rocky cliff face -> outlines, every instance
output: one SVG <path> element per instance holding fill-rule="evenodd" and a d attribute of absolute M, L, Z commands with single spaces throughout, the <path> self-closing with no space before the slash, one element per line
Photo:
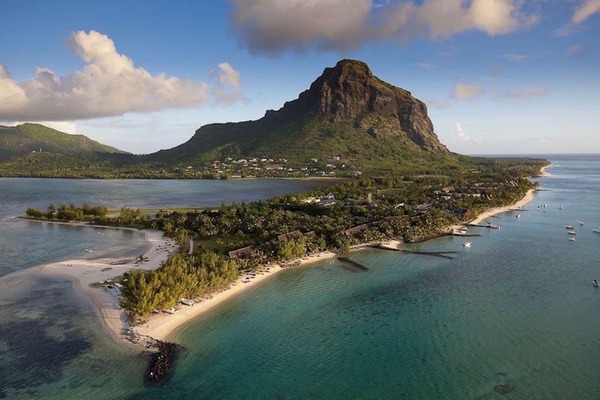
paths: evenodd
<path fill-rule="evenodd" d="M 425 104 L 412 96 L 410 92 L 387 83 L 375 77 L 367 65 L 363 62 L 352 60 L 341 60 L 332 68 L 326 68 L 321 76 L 314 81 L 308 90 L 300 94 L 298 99 L 287 103 L 279 111 L 267 113 L 266 118 L 281 118 L 303 112 L 334 116 L 337 121 L 352 119 L 356 125 L 374 138 L 383 140 L 394 137 L 403 136 L 425 151 L 448 152 L 447 148 L 437 138 Z"/>

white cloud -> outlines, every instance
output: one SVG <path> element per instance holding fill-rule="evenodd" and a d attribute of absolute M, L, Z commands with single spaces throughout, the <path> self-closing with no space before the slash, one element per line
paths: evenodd
<path fill-rule="evenodd" d="M 491 36 L 506 34 L 538 22 L 537 16 L 522 12 L 523 2 L 519 0 L 428 0 L 418 1 L 408 0 L 392 2 L 375 3 L 371 0 L 292 0 L 284 1 L 262 0 L 229 0 L 233 5 L 233 29 L 242 43 L 255 53 L 279 54 L 286 50 L 305 51 L 312 49 L 345 51 L 376 40 L 396 39 L 412 40 L 418 37 L 444 38 L 470 30 L 476 30 Z"/>
<path fill-rule="evenodd" d="M 26 120 L 30 121 L 86 119 L 109 116 L 122 115 L 129 112 L 146 112 L 170 108 L 186 108 L 201 105 L 210 98 L 211 92 L 208 83 L 168 76 L 163 73 L 153 75 L 141 67 L 136 67 L 130 58 L 117 52 L 114 42 L 107 36 L 95 31 L 79 31 L 71 34 L 70 45 L 86 64 L 82 69 L 63 77 L 58 76 L 48 68 L 37 68 L 35 76 L 26 82 L 17 82 L 10 77 L 4 68 L 0 66 L 0 118 L 7 120 Z M 240 88 L 239 74 L 227 63 L 218 65 L 222 72 L 219 76 L 219 86 L 213 91 L 218 92 L 221 86 Z"/>
<path fill-rule="evenodd" d="M 456 133 L 459 138 L 464 142 L 470 142 L 481 143 L 480 141 L 476 139 L 469 136 L 464 130 L 460 122 L 456 122 L 455 127 Z"/>
<path fill-rule="evenodd" d="M 218 77 L 219 83 L 223 85 L 228 86 L 235 88 L 241 88 L 240 73 L 233 68 L 228 62 L 222 62 L 218 66 L 222 72 L 217 73 Z"/>
<path fill-rule="evenodd" d="M 220 71 L 212 70 L 211 72 L 219 82 L 219 86 L 213 92 L 214 97 L 217 102 L 228 103 L 232 103 L 244 98 L 240 90 L 242 86 L 240 78 L 240 73 L 233 68 L 229 63 L 223 62 L 218 65 Z"/>
<path fill-rule="evenodd" d="M 468 100 L 473 99 L 482 95 L 485 91 L 484 87 L 479 85 L 473 85 L 462 83 L 457 83 L 451 95 L 454 98 L 460 100 Z"/>
<path fill-rule="evenodd" d="M 570 21 L 574 24 L 578 24 L 583 22 L 591 16 L 599 12 L 600 12 L 600 0 L 585 0 L 575 11 Z"/>

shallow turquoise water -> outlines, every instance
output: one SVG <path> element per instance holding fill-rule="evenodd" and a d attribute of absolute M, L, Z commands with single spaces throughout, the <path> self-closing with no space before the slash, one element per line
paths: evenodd
<path fill-rule="evenodd" d="M 79 317 L 46 326 L 42 315 L 30 317 L 44 326 L 40 343 L 50 342 L 49 337 L 61 335 L 79 340 L 84 350 L 61 362 L 60 375 L 44 385 L 32 375 L 28 394 L 26 380 L 15 393 L 22 398 L 223 399 L 597 399 L 600 387 L 597 370 L 600 366 L 600 319 L 598 313 L 600 290 L 592 288 L 591 279 L 600 279 L 600 235 L 590 231 L 600 224 L 600 157 L 553 158 L 552 177 L 541 179 L 542 189 L 517 219 L 512 211 L 491 219 L 501 230 L 478 229 L 483 236 L 469 239 L 474 245 L 466 250 L 461 238 L 444 238 L 412 246 L 416 250 L 457 250 L 453 260 L 372 250 L 353 253 L 351 257 L 369 267 L 369 272 L 358 272 L 338 262 L 327 261 L 282 272 L 193 322 L 179 333 L 179 340 L 187 349 L 178 362 L 172 379 L 160 388 L 144 388 L 140 380 L 144 362 L 138 354 L 111 343 L 102 336 L 89 307 L 81 301 Z M 52 291 L 57 315 L 66 307 L 75 307 L 74 293 L 57 283 L 59 289 Z M 577 242 L 569 242 L 564 226 L 572 223 L 577 229 Z M 0 358 L 5 348 L 5 341 L 0 342 Z M 576 219 L 586 221 L 584 228 L 577 225 Z M 0 388 L 7 387 L 0 377 Z"/>

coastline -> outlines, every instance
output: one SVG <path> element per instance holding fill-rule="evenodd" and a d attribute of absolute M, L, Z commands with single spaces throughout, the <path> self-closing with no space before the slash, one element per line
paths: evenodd
<path fill-rule="evenodd" d="M 551 163 L 545 166 L 540 169 L 540 177 L 550 177 L 553 175 L 546 171 L 546 170 L 554 165 Z"/>
<path fill-rule="evenodd" d="M 136 259 L 123 260 L 107 258 L 93 260 L 73 259 L 45 264 L 28 269 L 25 273 L 32 273 L 50 276 L 58 276 L 66 278 L 73 282 L 75 289 L 90 299 L 101 322 L 111 337 L 120 342 L 126 341 L 126 331 L 129 327 L 129 319 L 125 312 L 120 306 L 118 297 L 113 297 L 106 288 L 90 286 L 120 276 L 133 269 L 139 268 L 145 270 L 157 269 L 167 258 L 171 252 L 177 248 L 172 239 L 164 237 L 162 231 L 143 230 L 146 242 L 150 245 L 150 249 L 144 254 L 144 262 L 136 264 Z"/>
<path fill-rule="evenodd" d="M 500 213 L 511 211 L 518 209 L 531 202 L 534 198 L 535 189 L 529 189 L 523 198 L 518 201 L 510 206 L 496 207 L 481 213 L 474 219 L 469 223 L 474 224 L 478 224 L 485 219 Z"/>
<path fill-rule="evenodd" d="M 122 260 L 110 259 L 88 260 L 74 259 L 51 263 L 32 268 L 28 272 L 65 277 L 74 282 L 75 289 L 90 299 L 103 326 L 116 341 L 132 344 L 129 331 L 133 331 L 136 335 L 162 341 L 176 341 L 178 332 L 187 324 L 226 301 L 266 280 L 286 268 L 278 264 L 263 265 L 254 273 L 242 274 L 235 283 L 220 291 L 206 296 L 192 306 L 181 305 L 179 311 L 174 314 L 160 314 L 152 315 L 143 323 L 132 327 L 126 313 L 119 305 L 119 298 L 111 295 L 105 288 L 91 287 L 91 284 L 105 281 L 110 278 L 120 276 L 133 269 L 153 270 L 159 267 L 176 247 L 172 239 L 164 237 L 161 231 L 144 230 L 145 237 L 151 247 L 143 256 L 147 259 L 141 264 L 134 264 L 135 260 Z M 535 189 L 530 189 L 523 198 L 512 205 L 493 208 L 478 215 L 471 223 L 477 223 L 496 214 L 517 209 L 533 200 Z M 294 267 L 306 265 L 336 257 L 339 253 L 324 251 L 285 263 Z M 384 245 L 395 248 L 399 247 L 400 241 L 391 240 L 384 242 Z M 351 251 L 363 249 L 368 245 L 366 243 L 351 247 Z"/>
<path fill-rule="evenodd" d="M 281 271 L 286 269 L 277 264 L 269 264 L 261 267 L 254 277 L 246 274 L 239 277 L 237 281 L 229 287 L 217 293 L 211 295 L 192 306 L 182 305 L 179 311 L 174 314 L 159 314 L 150 316 L 147 321 L 132 328 L 139 335 L 163 341 L 177 341 L 177 334 L 183 326 L 240 293 L 257 285 Z M 478 215 L 471 223 L 479 223 L 483 220 L 497 214 L 521 208 L 534 199 L 535 189 L 529 189 L 523 198 L 510 206 L 498 207 L 488 210 Z M 336 257 L 340 254 L 329 251 L 325 251 L 304 257 L 299 260 L 290 261 L 295 266 L 301 266 Z M 398 249 L 400 242 L 395 240 L 385 241 L 383 245 Z M 351 251 L 356 251 L 366 248 L 368 243 L 352 246 Z M 453 226 L 454 230 L 460 226 Z"/>

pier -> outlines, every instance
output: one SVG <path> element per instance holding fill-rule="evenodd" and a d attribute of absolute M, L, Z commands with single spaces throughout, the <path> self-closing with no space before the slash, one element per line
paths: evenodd
<path fill-rule="evenodd" d="M 434 251 L 426 252 L 420 251 L 400 250 L 402 253 L 411 254 L 423 255 L 432 256 L 449 259 L 453 259 L 454 258 L 448 255 L 449 254 L 454 254 L 458 252 L 454 251 Z"/>
<path fill-rule="evenodd" d="M 467 224 L 467 226 L 472 227 L 488 228 L 493 229 L 497 229 L 501 228 L 499 226 L 494 224 L 489 223 L 487 224 Z"/>
<path fill-rule="evenodd" d="M 363 271 L 367 271 L 370 269 L 365 266 L 347 257 L 342 256 L 337 258 L 338 260 L 349 264 Z"/>
<path fill-rule="evenodd" d="M 463 237 L 480 237 L 484 235 L 480 234 L 462 233 L 451 232 L 453 233 L 448 234 L 452 236 Z"/>
<path fill-rule="evenodd" d="M 384 250 L 395 251 L 402 251 L 399 249 L 384 245 L 380 243 L 376 244 L 370 244 L 366 246 L 366 247 Z"/>

